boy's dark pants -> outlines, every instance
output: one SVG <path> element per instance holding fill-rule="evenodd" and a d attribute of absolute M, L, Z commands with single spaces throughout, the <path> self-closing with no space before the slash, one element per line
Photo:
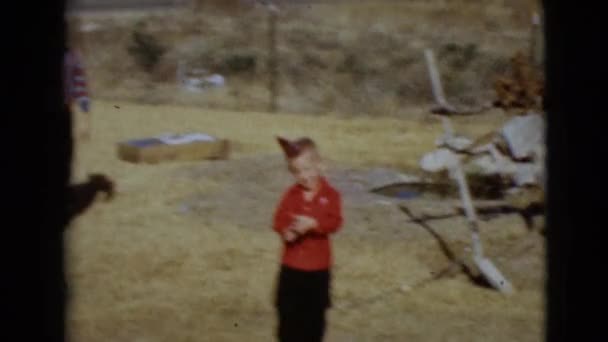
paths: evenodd
<path fill-rule="evenodd" d="M 277 335 L 280 342 L 321 342 L 325 333 L 326 321 L 325 317 L 326 311 L 331 305 L 330 294 L 330 282 L 331 278 L 329 270 L 307 272 L 298 270 L 281 265 L 278 282 L 276 302 L 279 322 Z"/>

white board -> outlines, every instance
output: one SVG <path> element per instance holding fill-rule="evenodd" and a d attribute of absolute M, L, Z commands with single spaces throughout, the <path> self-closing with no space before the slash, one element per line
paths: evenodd
<path fill-rule="evenodd" d="M 179 135 L 175 134 L 165 134 L 155 137 L 165 144 L 170 145 L 189 144 L 189 143 L 205 141 L 208 142 L 216 141 L 216 138 L 206 134 L 200 133 L 192 133 L 188 134 L 183 134 Z"/>

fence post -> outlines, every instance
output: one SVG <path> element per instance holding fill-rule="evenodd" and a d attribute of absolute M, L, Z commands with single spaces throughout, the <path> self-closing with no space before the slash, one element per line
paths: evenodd
<path fill-rule="evenodd" d="M 530 58 L 533 65 L 538 68 L 542 66 L 544 62 L 543 35 L 543 27 L 542 18 L 538 11 L 534 11 L 532 15 L 530 45 Z"/>
<path fill-rule="evenodd" d="M 267 6 L 269 18 L 269 58 L 268 62 L 269 82 L 269 92 L 270 96 L 269 101 L 269 111 L 273 113 L 277 111 L 278 89 L 278 62 L 277 39 L 277 28 L 278 8 L 271 3 Z"/>

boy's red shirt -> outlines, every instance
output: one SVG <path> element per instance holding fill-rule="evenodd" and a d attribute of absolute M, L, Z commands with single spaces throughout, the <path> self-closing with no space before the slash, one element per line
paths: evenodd
<path fill-rule="evenodd" d="M 339 230 L 343 222 L 341 207 L 341 197 L 338 191 L 329 184 L 326 179 L 322 178 L 320 190 L 311 201 L 305 201 L 303 188 L 296 184 L 288 189 L 284 195 L 275 213 L 273 229 L 282 236 L 284 232 L 292 223 L 294 219 L 292 215 L 304 215 L 316 218 L 318 225 L 316 229 L 300 237 L 294 242 L 290 243 L 284 242 L 282 264 L 291 268 L 308 271 L 328 270 L 333 263 L 329 235 Z"/>

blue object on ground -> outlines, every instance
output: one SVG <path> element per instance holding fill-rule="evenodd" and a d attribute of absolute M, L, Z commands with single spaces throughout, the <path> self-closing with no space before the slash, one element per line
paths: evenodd
<path fill-rule="evenodd" d="M 401 190 L 403 191 L 399 191 L 396 195 L 397 198 L 402 199 L 412 199 L 420 196 L 420 194 L 414 191 L 413 191 Z"/>

